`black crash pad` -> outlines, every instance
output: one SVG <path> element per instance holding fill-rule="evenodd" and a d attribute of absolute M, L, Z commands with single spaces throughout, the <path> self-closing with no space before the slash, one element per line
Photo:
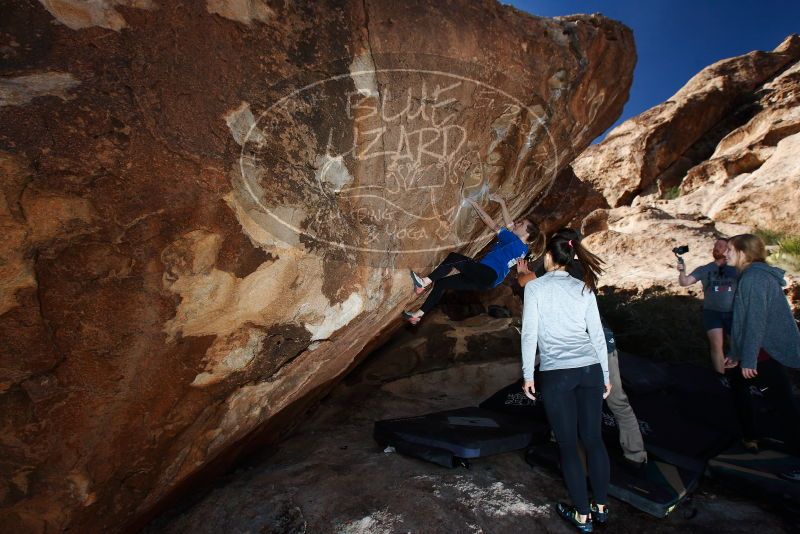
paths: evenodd
<path fill-rule="evenodd" d="M 673 397 L 665 391 L 649 395 L 628 395 L 631 405 L 638 419 L 646 449 L 650 456 L 681 467 L 685 469 L 702 472 L 705 468 L 707 461 L 730 445 L 732 438 L 729 434 L 722 433 L 712 427 L 682 416 Z M 604 404 L 603 413 L 603 431 L 611 437 L 618 435 L 616 421 L 608 407 Z"/>
<path fill-rule="evenodd" d="M 522 379 L 503 388 L 484 401 L 478 407 L 496 412 L 523 417 L 530 420 L 546 422 L 546 415 L 542 401 L 543 397 L 539 392 L 535 401 L 528 398 L 522 391 Z"/>
<path fill-rule="evenodd" d="M 736 444 L 709 461 L 709 470 L 713 477 L 724 480 L 726 487 L 743 494 L 771 501 L 779 500 L 794 505 L 800 504 L 800 482 L 784 478 L 786 474 L 794 472 L 800 473 L 800 458 L 777 449 L 762 448 L 757 454 L 749 453 L 741 444 Z"/>
<path fill-rule="evenodd" d="M 374 424 L 374 438 L 382 447 L 393 446 L 398 452 L 436 463 L 448 467 L 459 465 L 458 458 L 469 459 L 527 448 L 537 430 L 541 433 L 543 425 L 514 416 L 490 411 L 475 407 L 470 407 L 433 413 L 419 416 L 379 421 Z"/>
<path fill-rule="evenodd" d="M 609 490 L 609 495 L 629 504 L 640 510 L 659 518 L 665 517 L 695 489 L 702 475 L 702 471 L 687 469 L 660 460 L 652 460 L 639 469 L 629 467 L 624 461 L 621 453 L 609 447 L 609 456 L 611 471 Z M 542 465 L 556 469 L 560 467 L 558 445 L 553 442 L 546 442 L 532 446 L 526 454 L 526 461 L 532 465 Z"/>
<path fill-rule="evenodd" d="M 674 375 L 670 373 L 670 365 L 663 363 L 655 362 L 643 357 L 619 351 L 618 358 L 623 388 L 628 394 L 647 394 L 661 391 L 671 386 L 674 380 Z"/>

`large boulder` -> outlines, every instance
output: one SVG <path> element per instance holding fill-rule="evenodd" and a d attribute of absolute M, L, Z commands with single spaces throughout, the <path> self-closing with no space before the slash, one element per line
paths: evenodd
<path fill-rule="evenodd" d="M 601 283 L 610 287 L 642 292 L 655 285 L 673 293 L 698 293 L 695 288 L 678 288 L 675 261 L 669 250 L 680 244 L 688 244 L 691 251 L 686 260 L 695 265 L 711 261 L 711 248 L 714 237 L 761 230 L 775 234 L 800 235 L 800 166 L 797 156 L 800 145 L 800 37 L 791 34 L 773 52 L 755 52 L 717 62 L 698 73 L 672 98 L 629 120 L 610 132 L 604 141 L 588 148 L 561 175 L 575 174 L 572 183 L 580 184 L 580 195 L 565 198 L 560 211 L 573 214 L 572 222 L 591 235 L 586 245 L 607 261 L 607 269 Z M 797 278 L 796 266 L 777 255 L 773 261 L 790 270 L 789 281 Z M 541 205 L 553 202 L 554 196 Z"/>
<path fill-rule="evenodd" d="M 687 174 L 691 183 L 701 182 L 711 171 L 689 170 L 697 166 L 730 166 L 729 172 L 745 172 L 757 167 L 766 155 L 758 152 L 750 157 L 741 152 L 747 146 L 746 137 L 774 146 L 780 138 L 798 131 L 795 106 L 797 77 L 794 67 L 800 57 L 800 37 L 792 34 L 772 52 L 754 52 L 716 62 L 699 72 L 668 100 L 624 122 L 609 133 L 603 142 L 590 147 L 571 165 L 578 179 L 591 183 L 604 196 L 611 207 L 629 205 L 639 195 L 658 193 L 680 186 Z M 725 162 L 718 161 L 722 154 L 730 155 Z"/>
<path fill-rule="evenodd" d="M 406 266 L 430 267 L 449 249 L 472 255 L 489 240 L 463 200 L 469 197 L 484 202 L 488 191 L 504 194 L 514 215 L 521 214 L 553 184 L 558 173 L 620 114 L 630 85 L 635 56 L 631 31 L 598 15 L 540 19 L 492 1 L 267 3 L 263 1 L 44 0 L 12 3 L 0 19 L 4 70 L 0 79 L 0 226 L 0 523 L 8 532 L 105 532 L 140 526 L 172 497 L 249 451 L 277 439 L 399 323 L 399 312 L 411 299 Z"/>
<path fill-rule="evenodd" d="M 790 234 L 800 234 L 800 218 L 797 213 L 800 202 L 800 161 L 797 156 L 800 145 L 800 61 L 791 66 L 756 92 L 757 101 L 752 105 L 758 110 L 751 119 L 725 136 L 716 147 L 710 158 L 691 168 L 680 183 L 680 197 L 668 204 L 673 212 L 700 213 L 715 220 L 737 223 Z"/>

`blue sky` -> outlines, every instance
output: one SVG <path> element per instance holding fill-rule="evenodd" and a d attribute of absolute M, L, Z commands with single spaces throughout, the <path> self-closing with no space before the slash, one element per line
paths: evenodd
<path fill-rule="evenodd" d="M 800 33 L 800 0 L 728 0 L 530 0 L 507 0 L 503 2 L 538 16 L 552 16 L 598 12 L 624 23 L 634 31 L 638 58 L 629 100 L 618 123 L 666 100 L 697 72 L 717 60 L 743 54 L 753 50 L 772 50 L 790 33 Z"/>

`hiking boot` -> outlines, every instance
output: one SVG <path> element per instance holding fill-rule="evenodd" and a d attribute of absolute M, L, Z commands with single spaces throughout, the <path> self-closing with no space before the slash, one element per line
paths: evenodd
<path fill-rule="evenodd" d="M 560 517 L 573 526 L 580 532 L 588 533 L 593 532 L 593 526 L 591 520 L 591 514 L 587 515 L 587 520 L 584 522 L 579 521 L 578 516 L 578 512 L 574 507 L 568 506 L 562 503 L 557 503 L 555 507 L 556 511 Z"/>
<path fill-rule="evenodd" d="M 598 506 L 596 503 L 592 502 L 590 506 L 591 516 L 592 523 L 605 524 L 608 522 L 609 507 L 606 504 L 604 507 L 604 511 L 600 511 Z"/>
<path fill-rule="evenodd" d="M 625 457 L 623 458 L 624 464 L 630 471 L 634 472 L 638 472 L 644 468 L 647 464 L 647 460 L 645 460 L 638 462 Z"/>

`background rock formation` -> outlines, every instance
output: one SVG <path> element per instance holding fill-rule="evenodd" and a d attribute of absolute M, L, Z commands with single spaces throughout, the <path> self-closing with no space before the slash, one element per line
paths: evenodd
<path fill-rule="evenodd" d="M 298 3 L 252 1 L 149 1 L 5 0 L 0 25 L 3 71 L 0 80 L 0 241 L 0 522 L 9 532 L 114 531 L 136 524 L 193 476 L 227 464 L 240 452 L 274 439 L 354 365 L 362 354 L 394 326 L 410 292 L 404 265 L 430 266 L 450 247 L 472 254 L 486 244 L 479 226 L 459 201 L 494 189 L 507 196 L 516 215 L 547 191 L 559 171 L 618 116 L 628 92 L 635 56 L 631 32 L 597 15 L 541 20 L 489 1 Z M 402 210 L 387 217 L 383 200 L 341 194 L 348 188 L 377 185 L 394 195 L 403 184 Z M 409 184 L 446 175 L 439 192 L 411 190 Z M 469 142 L 448 149 L 444 134 L 453 123 Z M 382 126 L 382 157 L 362 157 L 375 135 Z M 446 112 L 424 140 L 419 120 L 433 121 L 431 108 Z M 408 239 L 425 235 L 438 246 L 418 251 Z M 356 247 L 377 228 L 379 247 Z M 420 165 L 421 145 L 434 155 L 426 168 Z M 414 146 L 413 166 L 401 158 Z"/>
<path fill-rule="evenodd" d="M 796 76 L 788 72 L 780 76 L 800 58 L 800 38 L 793 34 L 771 52 L 756 52 L 720 61 L 702 70 L 668 100 L 621 124 L 608 134 L 603 142 L 588 149 L 573 163 L 572 168 L 578 177 L 591 183 L 604 195 L 611 207 L 630 204 L 635 196 L 650 193 L 656 188 L 661 192 L 678 185 L 690 169 L 710 158 L 715 159 L 715 146 L 724 151 L 736 138 L 740 146 L 746 131 L 755 136 L 769 128 L 770 116 L 774 121 L 776 109 L 782 110 L 782 114 L 793 114 L 791 100 L 796 97 L 786 87 L 796 82 Z M 782 132 L 771 139 L 776 143 L 782 137 L 792 133 L 793 127 L 786 125 L 775 126 Z M 756 168 L 755 158 L 749 164 L 740 164 L 739 173 Z M 727 139 L 722 138 L 750 122 L 750 127 Z M 753 116 L 766 107 L 773 111 L 758 118 Z"/>
<path fill-rule="evenodd" d="M 690 268 L 711 261 L 711 243 L 715 236 L 757 231 L 797 236 L 800 232 L 800 164 L 797 156 L 800 143 L 800 37 L 791 34 L 773 52 L 755 52 L 717 62 L 698 73 L 669 100 L 621 124 L 607 135 L 606 140 L 585 150 L 570 166 L 578 181 L 585 184 L 582 198 L 592 200 L 586 208 L 571 211 L 568 206 L 586 204 L 586 200 L 567 201 L 565 211 L 583 223 L 586 233 L 593 233 L 587 242 L 609 264 L 602 283 L 614 287 L 641 290 L 657 284 L 673 291 L 696 293 L 700 288 L 679 289 L 671 248 L 689 243 L 690 253 L 686 258 Z M 789 272 L 790 281 L 800 266 L 796 265 Z M 796 295 L 797 289 L 789 288 L 789 295 Z"/>

